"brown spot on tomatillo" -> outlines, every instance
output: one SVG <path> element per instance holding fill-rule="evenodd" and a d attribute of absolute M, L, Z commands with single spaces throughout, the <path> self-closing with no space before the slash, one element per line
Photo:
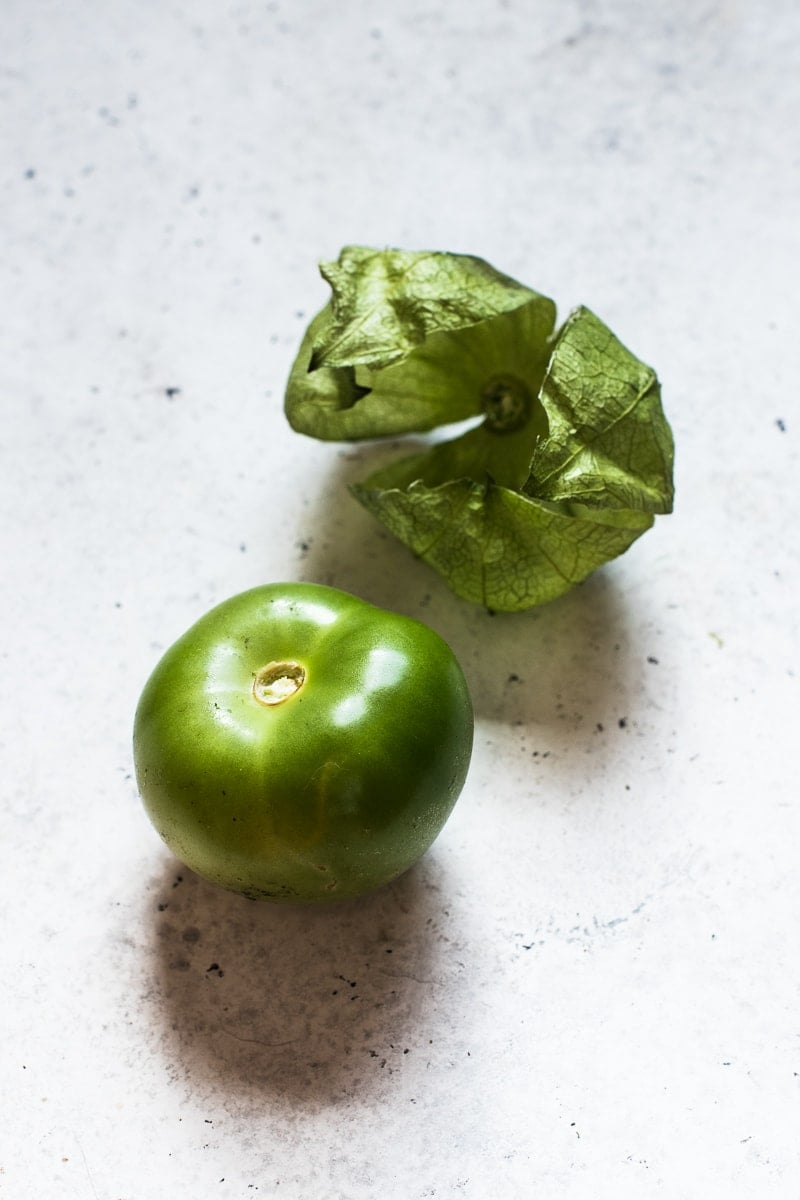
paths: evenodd
<path fill-rule="evenodd" d="M 305 668 L 299 663 L 292 661 L 279 661 L 266 664 L 255 674 L 253 684 L 253 696 L 256 701 L 266 707 L 279 705 L 295 695 L 304 685 L 306 678 Z"/>
<path fill-rule="evenodd" d="M 490 431 L 500 434 L 516 432 L 524 426 L 530 417 L 532 405 L 532 396 L 526 384 L 516 376 L 502 374 L 493 376 L 483 386 L 481 394 L 482 407 L 486 418 L 486 425 Z"/>

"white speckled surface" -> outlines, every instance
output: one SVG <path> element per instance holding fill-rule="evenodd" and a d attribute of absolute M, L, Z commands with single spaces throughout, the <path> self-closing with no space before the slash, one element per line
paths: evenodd
<path fill-rule="evenodd" d="M 0 1197 L 62 1200 L 508 1198 L 795 1200 L 800 1192 L 797 697 L 800 176 L 800 11 L 794 1 L 654 2 L 293 3 L 5 0 L 0 71 L 3 311 L 0 332 L 2 575 L 2 917 Z M 677 442 L 678 508 L 622 558 L 565 599 L 529 615 L 493 618 L 458 601 L 351 501 L 343 485 L 371 463 L 375 451 L 316 444 L 291 433 L 281 414 L 282 388 L 305 321 L 327 295 L 314 264 L 350 241 L 475 252 L 569 307 L 586 302 L 660 375 Z M 248 586 L 283 577 L 330 582 L 427 620 L 455 646 L 473 689 L 479 721 L 473 770 L 456 812 L 428 858 L 397 885 L 360 903 L 312 913 L 251 905 L 182 873 L 145 820 L 131 777 L 130 725 L 139 690 L 161 651 L 212 603 Z"/>

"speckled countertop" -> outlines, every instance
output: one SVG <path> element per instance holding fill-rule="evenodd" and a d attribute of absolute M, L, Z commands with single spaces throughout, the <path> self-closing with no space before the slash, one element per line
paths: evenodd
<path fill-rule="evenodd" d="M 795 1200 L 800 1192 L 797 699 L 800 176 L 800 12 L 794 0 L 410 3 L 255 3 L 5 0 L 0 68 L 2 646 L 2 918 L 0 1197 L 18 1200 L 160 1200 L 175 1196 L 304 1200 L 760 1198 Z M 366 471 L 377 450 L 319 444 L 291 433 L 280 411 L 284 382 L 306 320 L 328 295 L 314 265 L 349 242 L 472 252 L 555 298 L 562 312 L 586 302 L 659 374 L 677 443 L 677 507 L 623 557 L 562 600 L 523 616 L 497 617 L 460 602 L 352 501 L 344 485 Z M 426 620 L 454 645 L 474 693 L 478 720 L 473 770 L 453 817 L 428 857 L 397 884 L 361 902 L 313 912 L 254 905 L 202 884 L 168 855 L 143 815 L 132 776 L 130 721 L 141 686 L 162 650 L 211 604 L 253 584 L 284 577 L 332 583 Z"/>

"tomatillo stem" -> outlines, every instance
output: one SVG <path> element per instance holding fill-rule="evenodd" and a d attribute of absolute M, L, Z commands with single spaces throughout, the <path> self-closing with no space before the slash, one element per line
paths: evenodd
<path fill-rule="evenodd" d="M 282 703 L 298 692 L 302 687 L 306 678 L 306 672 L 303 666 L 293 661 L 269 662 L 256 673 L 253 684 L 253 695 L 256 701 L 265 706 L 274 706 Z"/>
<path fill-rule="evenodd" d="M 491 431 L 497 433 L 512 433 L 522 428 L 526 423 L 530 415 L 532 403 L 531 393 L 523 381 L 512 375 L 495 375 L 488 380 L 482 390 L 481 397 L 482 405 L 486 418 L 486 424 Z"/>

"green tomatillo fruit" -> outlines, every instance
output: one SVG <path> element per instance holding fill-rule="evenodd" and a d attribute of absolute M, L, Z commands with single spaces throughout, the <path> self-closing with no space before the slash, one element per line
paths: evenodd
<path fill-rule="evenodd" d="M 355 897 L 397 878 L 430 847 L 449 815 L 465 781 L 472 748 L 473 714 L 463 671 L 446 643 L 425 624 L 378 608 L 334 588 L 304 583 L 283 583 L 258 587 L 225 601 L 202 618 L 165 653 L 145 686 L 135 716 L 134 749 L 137 779 L 144 805 L 158 833 L 181 861 L 204 878 L 254 899 L 305 903 Z"/>

